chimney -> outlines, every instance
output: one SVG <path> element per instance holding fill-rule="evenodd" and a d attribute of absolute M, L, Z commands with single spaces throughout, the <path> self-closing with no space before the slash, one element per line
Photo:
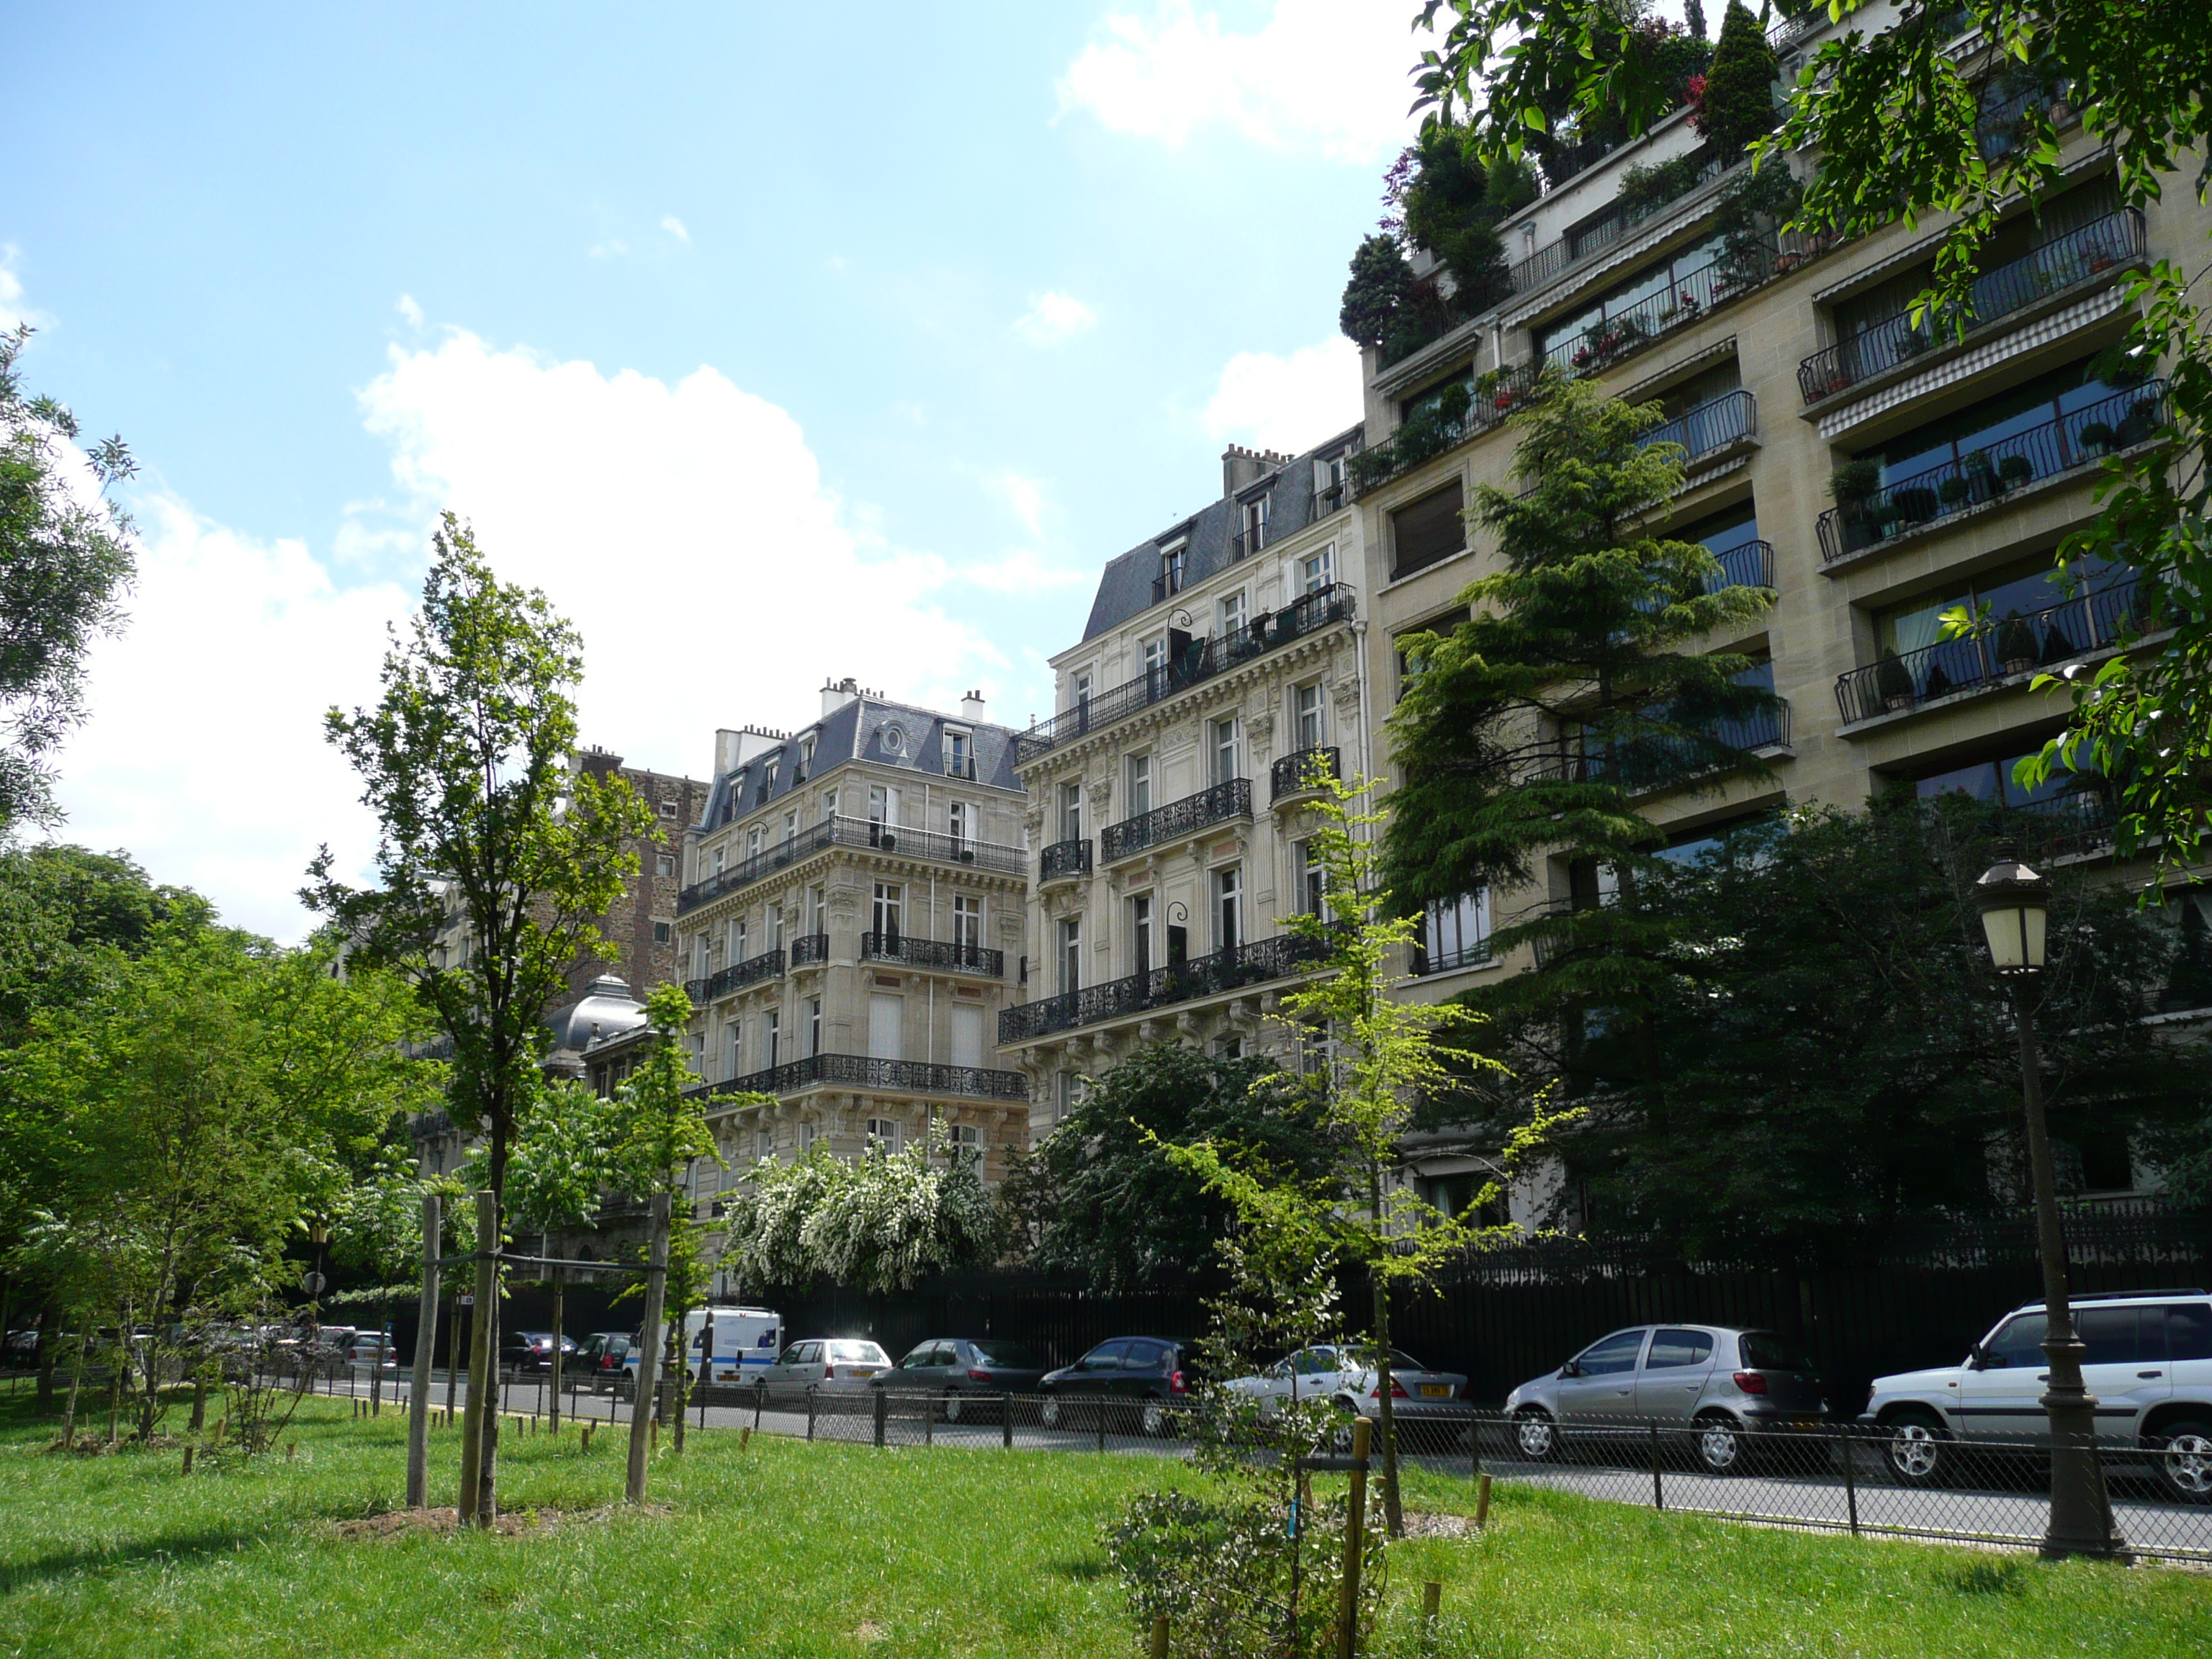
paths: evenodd
<path fill-rule="evenodd" d="M 590 746 L 586 749 L 579 758 L 580 770 L 588 774 L 603 785 L 611 775 L 619 770 L 623 757 L 596 746 Z"/>
<path fill-rule="evenodd" d="M 735 770 L 787 739 L 789 734 L 775 729 L 747 726 L 735 730 L 719 729 L 716 735 L 716 773 L 718 776 Z"/>
<path fill-rule="evenodd" d="M 974 722 L 981 722 L 985 720 L 987 704 L 980 688 L 965 692 L 961 699 L 960 712 L 964 720 Z"/>
<path fill-rule="evenodd" d="M 855 678 L 848 677 L 833 683 L 826 681 L 821 691 L 821 715 L 825 719 L 860 696 L 860 690 Z"/>
<path fill-rule="evenodd" d="M 1231 497 L 1288 463 L 1292 457 L 1270 451 L 1249 449 L 1231 444 L 1224 451 L 1223 460 L 1224 497 Z"/>
<path fill-rule="evenodd" d="M 716 732 L 713 775 L 718 777 L 736 769 L 739 763 L 737 758 L 738 735 L 737 732 L 725 728 Z"/>

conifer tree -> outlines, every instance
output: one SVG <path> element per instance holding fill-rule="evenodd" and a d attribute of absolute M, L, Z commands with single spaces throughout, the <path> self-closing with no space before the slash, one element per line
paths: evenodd
<path fill-rule="evenodd" d="M 1702 131 L 1726 155 L 1740 155 L 1751 143 L 1771 131 L 1779 121 L 1772 91 L 1778 72 L 1777 60 L 1755 16 L 1738 0 L 1730 0 L 1724 15 L 1705 88 Z"/>

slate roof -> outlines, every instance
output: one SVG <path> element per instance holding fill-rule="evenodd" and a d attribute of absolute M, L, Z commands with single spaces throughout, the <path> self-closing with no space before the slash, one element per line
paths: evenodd
<path fill-rule="evenodd" d="M 1153 606 L 1152 583 L 1160 574 L 1163 549 L 1180 539 L 1187 539 L 1184 587 L 1194 586 L 1231 564 L 1243 504 L 1263 495 L 1269 497 L 1267 539 L 1272 544 L 1314 523 L 1314 460 L 1360 447 L 1364 422 L 1292 459 L 1273 472 L 1168 528 L 1109 562 L 1104 568 L 1083 637 L 1085 642 L 1135 617 Z"/>
<path fill-rule="evenodd" d="M 717 828 L 775 802 L 801 795 L 812 796 L 835 768 L 860 759 L 914 771 L 917 775 L 950 783 L 943 770 L 944 737 L 947 726 L 969 732 L 977 786 L 1018 791 L 1022 787 L 1012 769 L 1012 733 L 1007 727 L 862 695 L 738 768 L 716 778 L 700 828 Z M 812 763 L 804 779 L 793 779 L 805 738 L 815 738 Z"/>

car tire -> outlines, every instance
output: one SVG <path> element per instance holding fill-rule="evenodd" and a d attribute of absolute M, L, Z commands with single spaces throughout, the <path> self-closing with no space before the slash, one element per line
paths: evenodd
<path fill-rule="evenodd" d="M 1911 1408 L 1893 1415 L 1885 1425 L 1891 1435 L 1885 1454 L 1891 1472 L 1902 1486 L 1929 1489 L 1946 1483 L 1953 1461 L 1950 1432 L 1934 1412 L 1924 1408 Z"/>
<path fill-rule="evenodd" d="M 957 1391 L 947 1391 L 943 1399 L 943 1419 L 948 1425 L 956 1425 L 962 1421 L 964 1406 L 962 1397 Z"/>
<path fill-rule="evenodd" d="M 2168 1493 L 2181 1501 L 2196 1504 L 2212 1504 L 2212 1424 L 2194 1420 L 2180 1420 L 2163 1425 L 2163 1432 L 2151 1442 L 2164 1452 L 2159 1462 L 2161 1481 Z"/>
<path fill-rule="evenodd" d="M 1693 1440 L 1700 1469 L 1708 1475 L 1727 1477 L 1743 1474 L 1748 1457 L 1748 1446 L 1739 1425 L 1724 1413 L 1713 1413 L 1698 1418 L 1693 1424 Z"/>
<path fill-rule="evenodd" d="M 1063 1419 L 1070 1417 L 1060 1399 L 1054 1395 L 1047 1395 L 1039 1402 L 1039 1425 L 1046 1430 L 1056 1430 L 1063 1425 Z"/>
<path fill-rule="evenodd" d="M 1144 1436 L 1153 1438 L 1164 1437 L 1171 1431 L 1172 1417 L 1165 1402 L 1156 1399 L 1148 1399 L 1143 1402 L 1139 1415 L 1139 1427 Z"/>
<path fill-rule="evenodd" d="M 1525 1459 L 1538 1462 L 1557 1461 L 1561 1455 L 1561 1438 L 1556 1420 L 1540 1408 L 1525 1407 L 1516 1413 L 1513 1421 L 1514 1449 Z"/>

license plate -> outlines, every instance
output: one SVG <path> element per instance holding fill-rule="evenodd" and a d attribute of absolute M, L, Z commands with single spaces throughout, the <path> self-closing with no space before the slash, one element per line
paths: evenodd
<path fill-rule="evenodd" d="M 854 1377 L 871 1377 L 878 1374 L 878 1368 L 854 1368 L 851 1373 Z"/>
<path fill-rule="evenodd" d="M 1424 1397 L 1449 1398 L 1451 1391 L 1449 1385 L 1430 1384 L 1421 1384 L 1420 1392 Z"/>
<path fill-rule="evenodd" d="M 1808 1431 L 1818 1431 L 1823 1426 L 1819 1419 L 1794 1419 L 1791 1425 L 1795 1430 Z"/>

